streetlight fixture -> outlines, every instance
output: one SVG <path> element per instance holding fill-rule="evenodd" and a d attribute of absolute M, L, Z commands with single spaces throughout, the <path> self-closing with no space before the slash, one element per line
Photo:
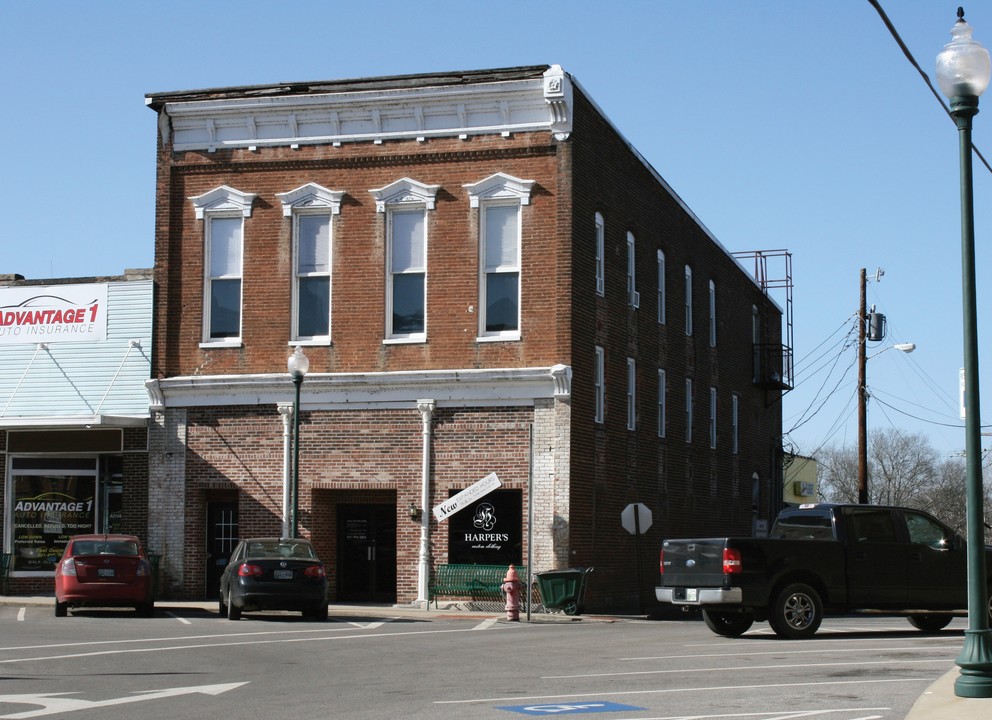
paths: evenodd
<path fill-rule="evenodd" d="M 293 453 L 291 499 L 290 524 L 290 537 L 295 538 L 298 533 L 298 506 L 299 484 L 299 452 L 300 442 L 299 423 L 301 386 L 304 378 L 309 368 L 309 360 L 303 352 L 301 346 L 296 346 L 294 353 L 287 359 L 287 367 L 295 389 L 293 412 Z"/>
<path fill-rule="evenodd" d="M 873 358 L 890 349 L 895 349 L 905 353 L 912 353 L 916 348 L 915 343 L 899 343 L 888 346 L 870 356 L 866 356 L 863 322 L 860 334 L 858 358 L 859 362 L 858 385 L 858 396 L 859 400 L 858 417 L 858 504 L 865 504 L 869 502 L 868 488 L 867 439 L 867 403 L 869 395 L 866 384 L 866 366 L 867 360 Z"/>
<path fill-rule="evenodd" d="M 979 406 L 979 377 L 972 162 L 972 119 L 978 112 L 978 98 L 985 91 L 992 73 L 989 52 L 972 38 L 973 29 L 964 20 L 964 10 L 959 8 L 957 21 L 951 30 L 952 39 L 937 56 L 936 67 L 938 84 L 950 101 L 950 111 L 959 132 L 964 359 L 964 395 L 965 401 L 967 549 L 968 584 L 968 624 L 961 653 L 955 662 L 961 669 L 955 684 L 955 694 L 961 697 L 992 698 L 992 633 L 989 628 L 989 612 L 986 579 L 981 454 L 981 428 Z"/>

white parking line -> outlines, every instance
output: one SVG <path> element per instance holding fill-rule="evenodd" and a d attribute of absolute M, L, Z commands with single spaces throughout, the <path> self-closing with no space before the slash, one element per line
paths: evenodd
<path fill-rule="evenodd" d="M 26 612 L 26 607 L 20 607 L 17 616 L 17 621 L 22 622 L 25 620 Z"/>
<path fill-rule="evenodd" d="M 596 673 L 550 676 L 542 676 L 541 680 L 604 677 L 654 675 L 750 670 L 763 670 L 826 667 L 848 667 L 852 664 L 845 662 L 834 663 L 810 663 L 802 664 L 792 663 L 761 666 L 757 665 L 737 666 L 714 668 L 709 667 L 689 669 L 685 668 L 607 673 Z M 914 664 L 938 663 L 945 664 L 954 660 L 954 655 L 941 658 L 910 660 L 900 660 L 901 665 Z M 856 666 L 861 667 L 868 665 L 891 665 L 892 661 L 887 659 L 879 661 L 859 661 Z"/>
<path fill-rule="evenodd" d="M 498 622 L 499 618 L 497 617 L 493 617 L 485 620 L 472 628 L 474 630 L 483 630 L 487 629 L 491 627 Z"/>
<path fill-rule="evenodd" d="M 165 614 L 177 620 L 183 624 L 190 625 L 192 624 L 189 620 L 170 611 L 166 611 Z"/>

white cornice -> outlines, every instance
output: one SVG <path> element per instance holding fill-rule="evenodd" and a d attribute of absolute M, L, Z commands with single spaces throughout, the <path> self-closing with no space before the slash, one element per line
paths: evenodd
<path fill-rule="evenodd" d="M 163 113 L 170 118 L 172 148 L 176 151 L 320 144 L 461 136 L 547 130 L 563 141 L 572 130 L 572 84 L 569 75 L 555 64 L 540 78 L 407 88 L 391 88 L 371 91 L 269 96 L 233 97 L 165 102 Z"/>
<path fill-rule="evenodd" d="M 306 376 L 301 387 L 301 404 L 309 409 L 379 409 L 391 407 L 415 407 L 427 396 L 440 406 L 486 405 L 491 406 L 528 405 L 539 399 L 569 399 L 571 370 L 562 364 L 549 367 L 472 370 L 452 370 L 364 373 L 313 373 Z M 286 373 L 266 374 L 214 376 L 189 376 L 150 380 L 145 383 L 152 411 L 168 408 L 276 404 L 291 400 L 294 386 Z"/>

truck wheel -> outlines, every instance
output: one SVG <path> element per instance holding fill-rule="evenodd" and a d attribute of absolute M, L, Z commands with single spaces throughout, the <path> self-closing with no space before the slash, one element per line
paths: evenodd
<path fill-rule="evenodd" d="M 719 635 L 727 637 L 737 637 L 745 633 L 753 624 L 754 620 L 752 615 L 748 613 L 715 611 L 703 609 L 702 613 L 705 623 L 710 630 Z"/>
<path fill-rule="evenodd" d="M 770 611 L 769 623 L 776 634 L 787 639 L 805 639 L 813 636 L 821 624 L 823 613 L 821 600 L 815 589 L 803 583 L 796 583 L 786 586 L 776 597 Z"/>
<path fill-rule="evenodd" d="M 934 633 L 938 632 L 948 625 L 952 621 L 952 616 L 948 614 L 915 614 L 907 616 L 909 623 L 919 630 L 926 633 Z"/>

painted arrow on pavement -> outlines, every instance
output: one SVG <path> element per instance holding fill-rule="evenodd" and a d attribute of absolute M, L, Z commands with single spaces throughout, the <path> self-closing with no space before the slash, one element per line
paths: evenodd
<path fill-rule="evenodd" d="M 172 688 L 150 691 L 140 691 L 124 697 L 95 701 L 90 701 L 77 698 L 65 697 L 76 693 L 52 693 L 0 695 L 0 703 L 40 705 L 41 709 L 26 711 L 12 714 L 0 715 L 0 720 L 16 720 L 97 708 L 193 694 L 219 695 L 247 684 L 247 682 Z"/>

